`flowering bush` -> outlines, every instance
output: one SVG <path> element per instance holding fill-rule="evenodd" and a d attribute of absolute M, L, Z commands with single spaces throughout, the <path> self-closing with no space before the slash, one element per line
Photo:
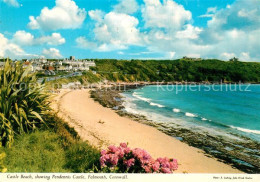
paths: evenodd
<path fill-rule="evenodd" d="M 125 173 L 171 173 L 178 168 L 177 159 L 159 158 L 155 160 L 145 151 L 145 150 L 137 148 L 133 149 L 130 149 L 125 143 L 121 143 L 119 147 L 114 146 L 110 146 L 109 145 L 108 150 L 102 150 L 101 152 L 100 163 L 102 171 L 106 172 Z"/>

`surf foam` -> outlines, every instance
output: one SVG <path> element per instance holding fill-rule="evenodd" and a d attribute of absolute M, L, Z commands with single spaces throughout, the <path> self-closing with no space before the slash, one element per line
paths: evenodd
<path fill-rule="evenodd" d="M 151 102 L 150 103 L 151 106 L 156 106 L 160 108 L 166 107 L 164 106 L 163 105 Z"/>
<path fill-rule="evenodd" d="M 174 107 L 173 112 L 178 113 L 180 112 L 180 109 L 175 108 Z"/>
<path fill-rule="evenodd" d="M 249 133 L 259 134 L 260 136 L 260 131 L 258 130 L 252 130 L 244 128 L 232 126 L 233 125 L 229 126 L 234 129 L 248 133 Z"/>
<path fill-rule="evenodd" d="M 188 112 L 186 112 L 185 115 L 189 117 L 196 117 L 196 115 Z"/>

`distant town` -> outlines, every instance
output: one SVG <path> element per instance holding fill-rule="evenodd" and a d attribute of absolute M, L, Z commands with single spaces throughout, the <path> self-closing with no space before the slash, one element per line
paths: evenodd
<path fill-rule="evenodd" d="M 89 71 L 90 67 L 95 67 L 96 65 L 94 61 L 95 60 L 85 60 L 75 59 L 74 55 L 69 57 L 62 60 L 60 59 L 47 59 L 43 58 L 35 59 L 28 59 L 22 60 L 23 67 L 26 68 L 30 67 L 31 71 L 34 72 L 40 72 L 45 74 L 46 75 L 56 75 L 56 72 L 78 72 Z M 0 62 L 0 67 L 2 67 L 4 66 L 4 62 Z"/>

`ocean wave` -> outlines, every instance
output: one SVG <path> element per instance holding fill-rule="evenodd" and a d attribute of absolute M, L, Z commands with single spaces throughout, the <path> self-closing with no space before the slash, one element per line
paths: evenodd
<path fill-rule="evenodd" d="M 260 136 L 260 131 L 258 130 L 252 130 L 244 128 L 238 127 L 237 127 L 230 125 L 231 128 L 241 131 L 248 133 L 259 134 Z"/>
<path fill-rule="evenodd" d="M 208 119 L 204 118 L 201 118 L 202 121 L 206 121 Z"/>
<path fill-rule="evenodd" d="M 196 117 L 196 115 L 192 113 L 186 112 L 185 115 L 189 117 Z"/>
<path fill-rule="evenodd" d="M 180 112 L 180 109 L 175 108 L 174 107 L 173 112 L 178 113 Z"/>
<path fill-rule="evenodd" d="M 150 104 L 150 99 L 143 97 L 142 97 L 135 92 L 132 94 L 132 95 L 137 98 L 146 102 L 149 102 Z"/>
<path fill-rule="evenodd" d="M 160 108 L 164 107 L 166 106 L 156 103 L 150 101 L 152 100 L 141 96 L 135 92 L 132 94 L 135 98 L 136 98 L 140 100 L 144 101 L 148 103 L 152 106 L 156 106 Z"/>
<path fill-rule="evenodd" d="M 151 106 L 156 106 L 160 108 L 166 107 L 163 105 L 151 102 L 150 103 Z"/>

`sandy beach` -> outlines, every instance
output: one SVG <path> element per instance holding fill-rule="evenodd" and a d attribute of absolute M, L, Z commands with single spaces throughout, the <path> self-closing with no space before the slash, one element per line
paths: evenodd
<path fill-rule="evenodd" d="M 54 97 L 52 106 L 65 121 L 77 131 L 82 139 L 100 148 L 105 148 L 109 145 L 113 144 L 118 145 L 123 142 L 128 142 L 130 147 L 135 148 L 142 148 L 148 151 L 154 158 L 161 157 L 166 157 L 178 159 L 179 167 L 176 173 L 242 173 L 242 172 L 228 165 L 206 156 L 202 150 L 190 146 L 184 143 L 161 132 L 154 128 L 131 120 L 131 119 L 119 116 L 115 111 L 104 107 L 90 98 L 89 90 L 63 90 Z"/>

